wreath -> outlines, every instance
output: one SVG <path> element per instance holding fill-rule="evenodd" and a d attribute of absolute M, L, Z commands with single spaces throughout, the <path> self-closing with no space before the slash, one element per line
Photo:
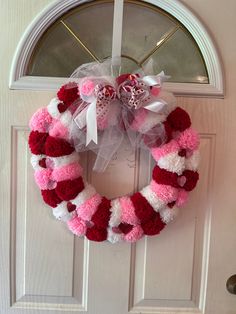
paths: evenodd
<path fill-rule="evenodd" d="M 197 170 L 199 155 L 198 151 L 199 139 L 197 132 L 191 128 L 191 121 L 188 113 L 181 108 L 176 106 L 174 96 L 162 90 L 162 82 L 167 78 L 163 72 L 158 75 L 146 76 L 142 73 L 120 75 L 116 78 L 105 75 L 100 76 L 94 75 L 84 76 L 84 72 L 80 70 L 80 74 L 73 78 L 59 89 L 57 97 L 52 99 L 47 107 L 41 108 L 31 117 L 30 124 L 29 146 L 32 153 L 31 162 L 34 169 L 35 180 L 40 189 L 44 202 L 50 206 L 55 217 L 65 222 L 70 230 L 77 236 L 84 236 L 93 241 L 107 241 L 114 243 L 121 241 L 135 242 L 145 235 L 153 236 L 159 234 L 167 224 L 174 220 L 179 210 L 186 202 L 190 191 L 194 189 L 199 178 Z M 110 200 L 96 192 L 95 188 L 82 177 L 83 170 L 79 160 L 79 153 L 86 150 L 92 150 L 98 155 L 94 167 L 95 171 L 103 171 L 118 148 L 124 136 L 129 138 L 132 146 L 148 149 L 156 163 L 152 173 L 152 178 L 150 183 L 140 191 L 130 195 L 123 196 Z"/>

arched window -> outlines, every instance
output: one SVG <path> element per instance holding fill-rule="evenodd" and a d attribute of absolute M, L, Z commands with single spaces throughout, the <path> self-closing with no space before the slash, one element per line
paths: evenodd
<path fill-rule="evenodd" d="M 215 95 L 222 96 L 223 92 L 222 77 L 222 72 L 216 51 L 208 35 L 203 27 L 195 17 L 185 7 L 175 0 L 163 1 L 152 1 L 126 0 L 124 8 L 122 52 L 122 69 L 127 72 L 132 72 L 135 68 L 143 66 L 151 58 L 153 62 L 154 70 L 157 74 L 162 70 L 172 78 L 165 85 L 177 94 L 186 94 Z M 99 1 L 62 1 L 58 4 L 50 7 L 35 20 L 24 35 L 13 62 L 10 84 L 10 88 L 25 89 L 50 89 L 58 87 L 79 65 L 93 61 L 99 62 L 111 56 L 112 40 L 113 10 L 114 2 L 107 0 Z"/>

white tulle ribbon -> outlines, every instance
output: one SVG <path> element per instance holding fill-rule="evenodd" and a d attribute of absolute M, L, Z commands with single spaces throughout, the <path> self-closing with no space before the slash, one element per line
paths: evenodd
<path fill-rule="evenodd" d="M 160 73 L 156 75 L 152 75 L 144 76 L 142 79 L 143 82 L 149 86 L 158 86 L 160 87 L 164 81 L 165 81 L 171 77 L 166 75 L 165 75 L 164 71 L 161 71 Z"/>

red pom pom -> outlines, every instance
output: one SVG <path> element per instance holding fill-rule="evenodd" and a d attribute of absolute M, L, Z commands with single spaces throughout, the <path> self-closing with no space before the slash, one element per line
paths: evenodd
<path fill-rule="evenodd" d="M 141 194 L 142 193 L 137 192 L 130 197 L 133 204 L 135 208 L 135 212 L 136 216 L 140 219 L 141 222 L 145 222 L 149 220 L 155 212 L 151 205 L 148 202 Z"/>
<path fill-rule="evenodd" d="M 150 236 L 159 234 L 161 230 L 165 227 L 165 223 L 161 220 L 160 215 L 160 214 L 155 212 L 151 219 L 146 222 L 141 224 L 142 227 L 145 235 L 150 235 Z"/>
<path fill-rule="evenodd" d="M 170 113 L 167 118 L 167 121 L 174 130 L 183 131 L 191 126 L 191 121 L 189 116 L 187 112 L 181 108 L 179 107 L 178 107 Z"/>
<path fill-rule="evenodd" d="M 101 202 L 98 207 L 97 210 L 92 217 L 92 222 L 98 227 L 103 228 L 107 228 L 111 213 L 110 210 L 110 200 L 109 200 L 104 197 L 103 197 Z"/>
<path fill-rule="evenodd" d="M 47 156 L 54 157 L 58 157 L 71 154 L 74 150 L 74 149 L 66 140 L 59 138 L 48 136 L 45 146 L 45 152 Z"/>
<path fill-rule="evenodd" d="M 89 240 L 99 242 L 105 241 L 107 238 L 107 231 L 106 229 L 97 227 L 98 226 L 94 226 L 92 227 L 87 229 L 86 236 Z"/>
<path fill-rule="evenodd" d="M 41 192 L 44 202 L 50 206 L 54 208 L 55 207 L 60 203 L 63 201 L 58 197 L 58 196 L 55 191 L 55 189 L 51 190 L 41 190 Z"/>
<path fill-rule="evenodd" d="M 194 189 L 196 185 L 198 180 L 199 180 L 199 176 L 198 172 L 196 172 L 189 170 L 185 170 L 182 175 L 186 177 L 186 181 L 183 187 L 186 191 L 190 191 Z"/>
<path fill-rule="evenodd" d="M 29 141 L 28 141 L 30 149 L 32 153 L 37 155 L 41 154 L 45 154 L 45 143 L 48 136 L 48 133 L 43 133 L 36 131 L 32 131 L 29 136 Z"/>
<path fill-rule="evenodd" d="M 187 152 L 186 149 L 181 149 L 178 153 L 179 156 L 182 157 L 186 157 Z"/>
<path fill-rule="evenodd" d="M 71 105 L 77 98 L 79 98 L 78 92 L 78 88 L 76 83 L 72 82 L 69 83 L 64 85 L 63 85 L 58 92 L 57 95 L 58 96 L 59 100 L 63 101 L 67 106 Z"/>
<path fill-rule="evenodd" d="M 127 234 L 133 229 L 133 226 L 129 224 L 125 223 L 120 223 L 118 227 L 118 228 L 122 233 L 126 235 Z"/>
<path fill-rule="evenodd" d="M 57 194 L 62 200 L 67 201 L 74 199 L 78 194 L 79 193 L 84 189 L 84 185 L 82 177 L 79 177 L 79 178 L 72 180 L 67 180 L 58 182 L 56 188 L 56 192 Z"/>
<path fill-rule="evenodd" d="M 178 188 L 179 187 L 178 180 L 178 176 L 176 173 L 170 172 L 157 166 L 155 166 L 153 170 L 153 179 L 159 184 L 170 185 L 170 186 Z"/>

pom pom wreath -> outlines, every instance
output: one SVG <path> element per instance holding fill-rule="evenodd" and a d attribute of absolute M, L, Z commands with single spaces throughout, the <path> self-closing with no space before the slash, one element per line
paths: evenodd
<path fill-rule="evenodd" d="M 135 242 L 145 235 L 158 235 L 162 229 L 176 217 L 179 208 L 185 204 L 188 198 L 188 193 L 196 186 L 199 176 L 197 172 L 199 138 L 197 134 L 191 127 L 191 121 L 189 116 L 182 108 L 176 107 L 173 97 L 162 91 L 160 87 L 148 86 L 139 74 L 125 74 L 117 78 L 118 86 L 108 85 L 105 81 L 100 85 L 90 77 L 83 89 L 83 101 L 80 96 L 82 86 L 79 80 L 80 92 L 76 81 L 64 85 L 58 92 L 56 98 L 52 99 L 47 107 L 38 110 L 32 117 L 30 123 L 31 132 L 29 138 L 29 146 L 32 153 L 31 163 L 35 171 L 35 179 L 40 188 L 43 199 L 52 209 L 54 216 L 58 219 L 66 222 L 69 230 L 77 236 L 85 236 L 90 240 L 99 242 L 107 240 L 112 243 L 123 241 L 130 242 Z M 75 150 L 74 144 L 76 144 L 76 150 L 80 149 L 78 142 L 83 145 L 83 137 L 86 138 L 87 124 L 79 131 L 76 141 L 74 137 L 74 114 L 82 113 L 89 105 L 85 98 L 90 97 L 92 92 L 96 98 L 96 114 L 99 139 L 109 127 L 117 128 L 121 132 L 127 132 L 137 133 L 136 141 L 149 150 L 156 162 L 153 172 L 153 178 L 149 184 L 140 191 L 130 196 L 119 197 L 110 201 L 96 192 L 95 188 L 82 179 L 82 168 L 79 163 L 79 154 Z M 155 100 L 166 103 L 161 112 L 155 113 L 143 108 L 144 106 Z M 110 104 L 115 99 L 111 110 Z"/>
<path fill-rule="evenodd" d="M 51 189 L 53 190 L 42 190 L 41 192 L 44 202 L 50 206 L 54 208 L 55 207 L 63 201 L 60 199 L 56 193 L 55 189 Z"/>
<path fill-rule="evenodd" d="M 103 197 L 97 209 L 97 210 L 92 217 L 91 221 L 98 227 L 103 228 L 107 228 L 111 213 L 110 210 L 110 203 L 112 202 L 104 197 Z"/>
<path fill-rule="evenodd" d="M 78 97 L 78 88 L 76 83 L 70 83 L 63 85 L 58 92 L 57 95 L 59 99 L 60 100 L 64 102 L 67 106 L 70 106 Z"/>
<path fill-rule="evenodd" d="M 86 236 L 88 239 L 93 241 L 100 242 L 105 241 L 107 238 L 107 230 L 105 229 L 100 228 L 96 226 L 94 226 L 92 227 L 87 229 Z"/>
<path fill-rule="evenodd" d="M 199 136 L 197 132 L 191 128 L 189 128 L 182 132 L 177 139 L 179 146 L 184 149 L 195 150 L 197 150 L 199 146 L 200 140 L 199 141 Z"/>
<path fill-rule="evenodd" d="M 139 218 L 140 222 L 145 222 L 151 219 L 151 218 L 155 212 L 154 210 L 144 197 L 143 197 L 141 193 L 138 192 L 131 196 L 131 201 L 132 201 L 135 208 L 135 212 L 137 217 Z"/>
<path fill-rule="evenodd" d="M 45 145 L 45 154 L 50 157 L 59 157 L 65 155 L 70 155 L 74 150 L 74 148 L 66 141 L 64 139 L 56 138 L 49 136 L 48 135 Z"/>
<path fill-rule="evenodd" d="M 67 224 L 69 228 L 75 235 L 82 236 L 86 234 L 87 228 L 86 224 L 82 219 L 77 216 L 75 216 L 75 217 L 68 221 Z"/>
<path fill-rule="evenodd" d="M 36 131 L 43 132 L 47 132 L 50 125 L 52 121 L 52 118 L 50 114 L 48 113 L 47 108 L 41 108 L 35 113 L 34 114 L 31 119 L 29 125 L 31 130 Z"/>
<path fill-rule="evenodd" d="M 161 230 L 165 227 L 165 223 L 162 221 L 159 213 L 154 213 L 156 214 L 153 214 L 152 218 L 145 222 L 142 222 L 141 226 L 142 226 L 143 231 L 145 235 L 150 235 L 150 236 L 159 234 Z"/>
<path fill-rule="evenodd" d="M 178 107 L 170 113 L 167 117 L 167 121 L 171 127 L 173 129 L 177 131 L 183 131 L 191 126 L 191 121 L 189 116 L 187 112 L 181 108 L 179 107 Z"/>
<path fill-rule="evenodd" d="M 32 153 L 36 155 L 45 154 L 45 143 L 47 139 L 48 135 L 48 133 L 43 133 L 36 131 L 31 131 L 31 132 L 29 136 L 29 146 Z"/>
<path fill-rule="evenodd" d="M 79 177 L 79 178 L 72 180 L 67 180 L 58 182 L 56 188 L 56 192 L 57 194 L 62 200 L 67 201 L 74 199 L 78 194 L 79 193 L 84 189 L 84 185 L 82 177 Z"/>

